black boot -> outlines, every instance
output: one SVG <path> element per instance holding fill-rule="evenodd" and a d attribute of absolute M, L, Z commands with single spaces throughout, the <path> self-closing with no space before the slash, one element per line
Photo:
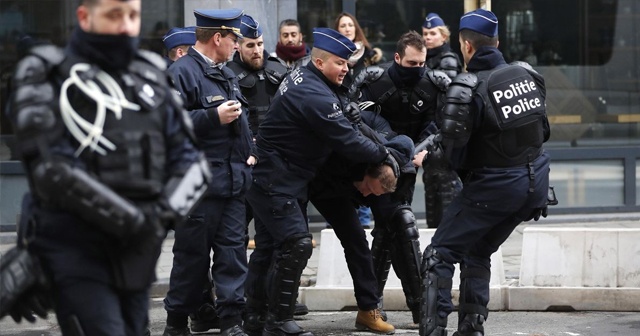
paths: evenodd
<path fill-rule="evenodd" d="M 191 331 L 196 332 L 204 332 L 213 329 L 220 329 L 220 320 L 213 305 L 209 303 L 205 303 L 200 307 L 196 313 L 190 315 L 190 327 Z"/>
<path fill-rule="evenodd" d="M 308 307 L 304 304 L 300 303 L 296 301 L 295 306 L 294 315 L 297 316 L 307 315 L 309 312 L 309 311 Z"/>
<path fill-rule="evenodd" d="M 306 331 L 302 328 L 293 320 L 275 321 L 275 317 L 273 315 L 269 315 L 265 324 L 264 329 L 262 336 L 314 336 L 314 334 L 310 332 Z"/>
<path fill-rule="evenodd" d="M 239 325 L 235 325 L 235 326 L 222 330 L 220 334 L 222 336 L 248 336 L 244 331 Z"/>
<path fill-rule="evenodd" d="M 248 297 L 243 318 L 243 327 L 246 334 L 250 336 L 261 336 L 264 328 L 267 312 L 267 306 L 265 302 L 258 302 L 250 297 Z"/>
<path fill-rule="evenodd" d="M 484 336 L 484 329 L 483 324 L 485 320 L 485 316 L 478 314 L 466 314 L 463 319 L 459 322 L 458 326 L 458 330 L 452 336 Z"/>

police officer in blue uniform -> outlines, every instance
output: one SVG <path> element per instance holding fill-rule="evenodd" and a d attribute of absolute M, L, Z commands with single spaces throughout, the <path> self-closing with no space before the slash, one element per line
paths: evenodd
<path fill-rule="evenodd" d="M 429 228 L 437 228 L 441 220 L 444 209 L 448 206 L 461 189 L 462 184 L 456 172 L 445 165 L 438 165 L 438 160 L 431 160 L 422 166 L 422 162 L 418 163 L 423 169 L 423 182 L 425 190 L 424 196 L 427 224 Z M 451 51 L 449 40 L 451 34 L 449 29 L 437 13 L 429 13 L 422 26 L 422 34 L 427 47 L 426 68 L 443 71 L 451 80 L 462 71 L 462 64 L 457 53 Z"/>
<path fill-rule="evenodd" d="M 232 71 L 236 74 L 239 84 L 242 93 L 249 103 L 248 114 L 250 125 L 254 135 L 258 133 L 258 127 L 265 117 L 272 98 L 276 93 L 279 86 L 289 70 L 274 57 L 270 56 L 264 49 L 263 32 L 262 28 L 258 22 L 248 15 L 244 15 L 242 19 L 241 33 L 243 34 L 243 38 L 240 42 L 239 50 L 235 53 L 232 61 L 227 64 Z"/>
<path fill-rule="evenodd" d="M 484 336 L 484 323 L 488 316 L 490 269 L 490 257 L 521 222 L 546 216 L 550 158 L 541 145 L 548 140 L 550 133 L 545 107 L 546 92 L 543 78 L 526 63 L 507 64 L 498 48 L 498 20 L 492 12 L 480 8 L 461 17 L 460 24 L 460 38 L 461 50 L 469 73 L 460 74 L 454 79 L 447 92 L 447 103 L 441 115 L 442 146 L 453 167 L 467 171 L 462 192 L 448 207 L 430 245 L 425 249 L 422 262 L 423 290 L 420 326 L 420 336 L 446 335 L 447 317 L 453 309 L 451 298 L 451 286 L 455 263 L 460 263 L 461 277 L 457 336 Z"/>
<path fill-rule="evenodd" d="M 442 103 L 445 92 L 450 80 L 443 72 L 424 69 L 426 50 L 423 38 L 413 30 L 402 35 L 397 44 L 394 61 L 379 67 L 369 67 L 353 82 L 361 91 L 360 101 L 374 103 L 368 110 L 362 111 L 363 115 L 373 114 L 373 119 L 383 119 L 387 121 L 394 132 L 408 136 L 417 144 L 435 130 L 435 112 Z M 420 267 L 421 251 L 418 240 L 419 234 L 411 205 L 416 177 L 415 168 L 413 174 L 403 174 L 395 193 L 369 198 L 375 221 L 374 236 L 372 251 L 379 293 L 382 296 L 391 263 L 401 282 L 407 305 L 412 312 L 414 323 L 418 322 L 420 294 Z M 352 91 L 357 91 L 352 85 Z"/>
<path fill-rule="evenodd" d="M 181 221 L 206 190 L 209 179 L 209 170 L 203 156 L 195 147 L 193 134 L 181 101 L 170 87 L 162 58 L 154 54 L 137 50 L 137 39 L 140 29 L 141 1 L 85 0 L 77 9 L 79 27 L 75 28 L 65 51 L 49 45 L 34 48 L 18 66 L 14 77 L 15 89 L 8 112 L 13 122 L 19 151 L 29 182 L 30 190 L 25 199 L 22 216 L 27 225 L 19 229 L 26 239 L 21 241 L 39 260 L 52 285 L 47 292 L 51 297 L 63 335 L 142 335 L 147 325 L 150 286 L 155 279 L 155 266 L 167 228 Z M 16 302 L 29 302 L 21 296 Z M 111 13 L 107 21 L 104 13 Z"/>
<path fill-rule="evenodd" d="M 238 39 L 242 37 L 239 29 L 243 12 L 239 9 L 213 10 L 198 10 L 194 11 L 196 19 L 196 44 L 189 50 L 187 55 L 178 60 L 168 69 L 191 117 L 196 135 L 209 163 L 214 181 L 205 197 L 183 225 L 176 228 L 173 251 L 174 261 L 170 281 L 170 288 L 164 301 L 167 314 L 167 324 L 164 335 L 189 335 L 187 316 L 196 312 L 203 302 L 201 293 L 208 283 L 207 273 L 211 262 L 210 253 L 213 249 L 213 263 L 211 267 L 211 275 L 215 288 L 217 314 L 222 335 L 245 335 L 242 329 L 242 313 L 245 305 L 244 286 L 247 270 L 245 239 L 245 214 L 244 195 L 251 185 L 251 168 L 258 160 L 252 152 L 253 142 L 245 108 L 246 103 L 238 87 L 236 76 L 225 64 L 237 48 Z"/>
<path fill-rule="evenodd" d="M 166 60 L 169 67 L 175 60 L 187 54 L 189 48 L 194 45 L 196 40 L 195 33 L 195 26 L 182 28 L 178 27 L 171 28 L 162 38 L 163 43 L 167 52 Z"/>
<path fill-rule="evenodd" d="M 346 89 L 341 84 L 348 72 L 348 58 L 355 50 L 355 45 L 345 37 L 332 29 L 317 28 L 313 31 L 315 44 L 312 53 L 312 62 L 305 66 L 294 70 L 285 78 L 271 104 L 265 120 L 261 123 L 257 137 L 257 152 L 260 162 L 253 171 L 254 178 L 252 187 L 246 196 L 254 211 L 256 230 L 256 248 L 250 258 L 248 279 L 262 279 L 268 286 L 268 312 L 263 335 L 314 335 L 300 328 L 293 319 L 294 308 L 300 283 L 300 276 L 313 250 L 304 207 L 308 197 L 308 183 L 314 178 L 317 168 L 322 165 L 334 150 L 357 162 L 379 163 L 389 158 L 386 148 L 360 135 L 342 113 L 347 105 Z"/>
<path fill-rule="evenodd" d="M 426 67 L 431 69 L 444 71 L 450 78 L 453 78 L 462 71 L 462 64 L 457 53 L 452 51 L 449 43 L 450 31 L 440 16 L 435 13 L 428 13 L 422 26 L 422 34 L 427 46 Z"/>

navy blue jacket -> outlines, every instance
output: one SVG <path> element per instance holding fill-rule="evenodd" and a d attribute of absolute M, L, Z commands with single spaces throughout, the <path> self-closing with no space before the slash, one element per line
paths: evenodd
<path fill-rule="evenodd" d="M 292 71 L 282 83 L 271 104 L 265 119 L 260 125 L 257 140 L 257 151 L 261 161 L 254 169 L 254 182 L 271 191 L 293 196 L 306 200 L 307 185 L 314 177 L 318 168 L 325 163 L 333 150 L 355 162 L 366 162 L 375 163 L 380 162 L 386 157 L 386 149 L 360 134 L 351 124 L 342 112 L 348 102 L 345 87 L 332 84 L 312 63 L 306 66 Z"/>
<path fill-rule="evenodd" d="M 545 183 L 537 183 L 535 189 L 534 196 L 528 196 L 527 191 L 530 187 L 529 182 L 529 172 L 525 166 L 504 168 L 487 168 L 473 169 L 464 182 L 464 187 L 462 196 L 495 209 L 502 211 L 511 211 L 520 207 L 524 199 L 534 208 L 545 206 L 546 203 L 550 157 L 543 149 L 542 155 L 532 163 L 535 179 L 540 179 Z M 507 64 L 498 48 L 488 47 L 480 47 L 476 52 L 467 65 L 467 71 L 475 73 L 485 70 L 490 70 Z M 476 92 L 473 102 L 470 107 L 470 112 L 473 124 L 471 142 L 474 134 L 482 131 L 481 126 L 485 111 L 484 104 Z M 461 148 L 454 148 L 454 167 L 458 167 L 464 164 L 466 146 Z"/>
<path fill-rule="evenodd" d="M 251 167 L 245 164 L 252 151 L 252 135 L 249 128 L 246 105 L 246 101 L 239 90 L 235 74 L 227 66 L 220 67 L 210 67 L 198 52 L 190 47 L 188 54 L 175 61 L 168 70 L 192 120 L 196 136 L 210 164 L 213 182 L 208 191 L 210 195 L 221 197 L 229 197 L 241 195 L 251 186 Z M 218 113 L 216 108 L 229 100 L 237 100 L 243 104 L 243 112 L 237 120 L 230 124 L 221 125 Z"/>

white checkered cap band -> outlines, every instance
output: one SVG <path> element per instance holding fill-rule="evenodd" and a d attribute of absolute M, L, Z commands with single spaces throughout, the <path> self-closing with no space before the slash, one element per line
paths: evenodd
<path fill-rule="evenodd" d="M 251 29 L 258 30 L 259 26 L 259 22 L 255 21 L 256 22 L 256 26 L 255 27 L 247 24 L 248 23 L 242 22 L 241 23 L 241 24 L 250 28 Z"/>
<path fill-rule="evenodd" d="M 491 19 L 476 13 L 471 13 L 469 14 L 465 15 L 460 19 L 462 19 L 466 17 L 472 16 L 476 16 L 493 23 L 497 24 L 498 22 L 497 20 L 493 20 Z"/>
<path fill-rule="evenodd" d="M 177 31 L 173 33 L 164 37 L 163 40 L 164 42 L 167 39 L 172 37 L 177 34 L 194 34 L 195 36 L 195 32 L 193 31 Z"/>
<path fill-rule="evenodd" d="M 330 35 L 320 32 L 316 32 L 318 31 L 312 33 L 314 34 L 318 34 L 323 35 L 341 44 L 346 48 L 353 53 L 354 52 L 358 49 L 353 49 L 348 46 L 341 41 L 337 39 Z"/>

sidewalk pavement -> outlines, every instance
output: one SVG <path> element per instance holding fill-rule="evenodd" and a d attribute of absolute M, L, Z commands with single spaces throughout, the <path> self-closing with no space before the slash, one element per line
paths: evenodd
<path fill-rule="evenodd" d="M 537 222 L 528 222 L 520 224 L 509 237 L 502 246 L 504 268 L 506 280 L 519 278 L 522 247 L 522 237 L 524 229 L 529 226 L 562 227 L 609 228 L 640 228 L 640 213 L 623 213 L 618 214 L 570 215 L 552 215 Z M 158 298 L 164 297 L 168 289 L 169 282 L 173 259 L 172 249 L 174 240 L 172 231 L 163 244 L 162 252 L 156 267 L 157 279 L 152 288 L 151 295 Z M 302 287 L 314 286 L 316 282 L 316 277 L 318 265 L 319 250 L 322 244 L 320 231 L 324 228 L 324 223 L 311 223 L 310 229 L 316 242 L 316 247 L 302 275 L 301 282 Z M 0 233 L 0 255 L 15 245 L 15 232 Z M 419 229 L 427 228 L 424 220 L 418 220 Z M 251 254 L 252 250 L 247 250 L 247 256 Z M 422 250 L 427 246 L 421 246 Z"/>

